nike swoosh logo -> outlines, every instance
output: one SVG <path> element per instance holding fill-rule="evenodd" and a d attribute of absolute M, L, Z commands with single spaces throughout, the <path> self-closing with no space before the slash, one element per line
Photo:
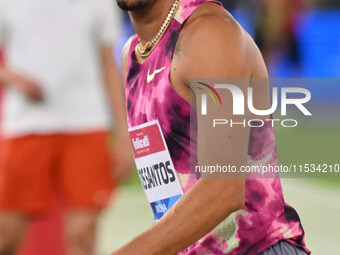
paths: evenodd
<path fill-rule="evenodd" d="M 156 69 L 151 75 L 150 72 L 150 68 L 148 71 L 147 78 L 147 82 L 149 83 L 154 79 L 155 75 L 163 71 L 166 67 L 165 66 L 159 69 Z"/>

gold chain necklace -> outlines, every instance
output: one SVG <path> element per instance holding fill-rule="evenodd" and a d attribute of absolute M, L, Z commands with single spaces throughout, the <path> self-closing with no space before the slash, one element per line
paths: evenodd
<path fill-rule="evenodd" d="M 140 41 L 139 42 L 136 47 L 136 49 L 140 57 L 145 58 L 149 56 L 153 50 L 164 34 L 170 24 L 176 13 L 178 9 L 180 0 L 175 0 L 175 1 L 170 10 L 166 18 L 157 34 L 151 41 L 147 42 L 145 46 L 142 45 Z"/>

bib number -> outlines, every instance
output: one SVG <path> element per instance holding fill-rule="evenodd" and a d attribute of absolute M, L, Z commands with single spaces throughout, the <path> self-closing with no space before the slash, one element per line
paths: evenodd
<path fill-rule="evenodd" d="M 139 177 L 142 185 L 152 210 L 155 220 L 158 221 L 175 203 L 183 194 L 183 191 L 179 181 L 172 161 L 161 129 L 158 120 L 155 120 L 129 129 L 130 138 L 132 143 L 135 161 Z"/>

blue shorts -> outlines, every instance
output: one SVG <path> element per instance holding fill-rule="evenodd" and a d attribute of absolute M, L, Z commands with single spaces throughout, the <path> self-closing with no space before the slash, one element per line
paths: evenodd
<path fill-rule="evenodd" d="M 298 247 L 297 247 L 286 241 L 283 240 L 278 242 L 264 251 L 259 255 L 307 255 L 307 254 L 302 248 Z"/>

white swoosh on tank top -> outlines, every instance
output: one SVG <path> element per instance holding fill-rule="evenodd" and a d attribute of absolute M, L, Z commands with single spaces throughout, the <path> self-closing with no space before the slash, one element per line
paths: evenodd
<path fill-rule="evenodd" d="M 148 71 L 147 78 L 147 82 L 149 83 L 154 79 L 155 75 L 163 71 L 166 67 L 165 66 L 159 69 L 156 69 L 151 75 L 150 72 L 150 68 Z"/>

